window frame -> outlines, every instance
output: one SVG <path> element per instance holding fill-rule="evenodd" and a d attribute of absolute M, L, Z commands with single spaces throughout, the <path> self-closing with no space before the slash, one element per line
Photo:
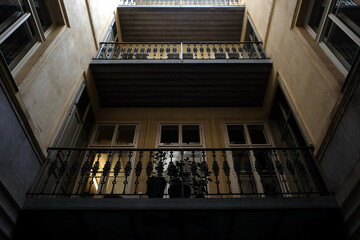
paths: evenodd
<path fill-rule="evenodd" d="M 17 30 L 24 24 L 28 24 L 31 26 L 27 27 L 32 30 L 34 35 L 31 40 L 31 41 L 8 65 L 7 61 L 6 64 L 11 71 L 15 72 L 19 71 L 19 66 L 28 61 L 31 55 L 33 55 L 39 46 L 44 43 L 48 40 L 54 38 L 50 35 L 57 29 L 57 26 L 69 26 L 67 17 L 65 11 L 64 7 L 63 0 L 56 1 L 52 0 L 48 1 L 45 1 L 47 11 L 50 17 L 51 21 L 51 25 L 44 31 L 40 18 L 33 0 L 23 0 L 24 7 L 23 12 L 15 21 L 5 28 L 4 32 L 0 34 L 0 45 L 4 42 Z"/>
<path fill-rule="evenodd" d="M 138 142 L 139 128 L 139 124 L 137 123 L 98 123 L 94 129 L 94 130 L 91 137 L 90 143 L 90 147 L 125 147 L 134 148 L 136 147 Z M 118 134 L 119 126 L 130 126 L 128 125 L 135 126 L 135 129 L 133 143 L 131 144 L 115 144 L 117 135 Z M 95 143 L 96 133 L 97 133 L 100 126 L 114 126 L 114 130 L 112 136 L 111 143 L 107 145 L 97 144 Z"/>
<path fill-rule="evenodd" d="M 203 127 L 202 123 L 160 123 L 158 126 L 156 143 L 157 147 L 162 148 L 162 147 L 169 148 L 173 147 L 176 148 L 194 148 L 192 147 L 202 148 L 204 145 Z M 183 138 L 182 134 L 183 126 L 187 126 L 185 125 L 195 125 L 199 126 L 199 131 L 200 143 L 198 144 L 187 144 L 183 143 Z M 178 144 L 162 144 L 161 142 L 162 126 L 178 126 Z"/>
<path fill-rule="evenodd" d="M 268 128 L 266 123 L 257 123 L 259 122 L 251 123 L 241 123 L 237 122 L 235 123 L 227 122 L 224 124 L 225 130 L 225 141 L 226 145 L 230 148 L 237 148 L 241 147 L 245 148 L 258 147 L 271 147 L 273 146 L 273 142 L 271 137 L 271 133 L 269 129 Z M 236 125 L 243 126 L 244 131 L 244 135 L 246 143 L 244 144 L 231 144 L 228 132 L 228 128 L 226 127 L 229 125 Z M 267 140 L 267 144 L 256 144 L 251 142 L 251 139 L 249 131 L 248 126 L 255 126 L 263 126 L 265 139 Z"/>
<path fill-rule="evenodd" d="M 309 34 L 341 72 L 345 77 L 348 73 L 352 65 L 346 62 L 347 61 L 341 57 L 343 56 L 337 56 L 337 50 L 333 50 L 329 47 L 325 41 L 325 35 L 328 27 L 333 24 L 341 31 L 346 35 L 360 48 L 360 36 L 353 32 L 353 30 L 348 27 L 344 21 L 337 17 L 333 12 L 334 9 L 338 0 L 325 0 L 326 4 L 320 21 L 319 26 L 316 32 L 314 30 L 309 24 L 309 22 L 312 12 L 316 0 L 309 0 L 303 2 L 303 7 L 307 8 L 305 13 L 306 15 L 303 25 Z"/>

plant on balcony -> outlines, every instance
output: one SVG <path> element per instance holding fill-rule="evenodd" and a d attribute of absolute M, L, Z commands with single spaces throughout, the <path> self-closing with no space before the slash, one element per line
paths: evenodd
<path fill-rule="evenodd" d="M 164 168 L 166 163 L 165 160 L 166 160 L 165 153 L 161 152 L 155 154 L 155 158 L 154 160 L 149 167 L 152 172 L 154 164 L 155 166 L 156 173 L 154 172 L 153 171 L 147 182 L 147 193 L 149 198 L 163 198 L 164 192 L 166 185 L 166 181 L 164 177 L 163 176 Z"/>
<path fill-rule="evenodd" d="M 213 180 L 210 177 L 211 173 L 212 173 L 209 169 L 207 164 L 205 161 L 199 162 L 192 161 L 191 166 L 192 180 L 192 184 L 190 185 L 196 195 L 196 198 L 204 198 L 206 194 L 208 194 L 207 184 Z"/>
<path fill-rule="evenodd" d="M 171 161 L 167 169 L 167 172 L 170 177 L 170 186 L 168 192 L 169 192 L 170 198 L 189 198 L 191 193 L 191 189 L 189 185 L 185 181 L 188 180 L 190 176 L 189 172 L 185 171 L 185 168 L 190 162 L 189 158 L 186 158 L 175 162 Z"/>

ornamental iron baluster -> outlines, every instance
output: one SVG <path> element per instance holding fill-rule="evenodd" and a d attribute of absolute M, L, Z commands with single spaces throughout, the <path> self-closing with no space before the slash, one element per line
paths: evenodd
<path fill-rule="evenodd" d="M 310 192 L 310 194 L 313 190 L 313 189 L 310 185 L 308 175 L 305 168 L 303 164 L 300 160 L 300 155 L 298 151 L 296 150 L 295 149 L 293 153 L 294 159 L 294 165 L 300 174 L 301 175 L 300 180 L 304 182 L 308 190 L 303 192 Z"/>
<path fill-rule="evenodd" d="M 112 151 L 110 151 L 108 155 L 107 160 L 103 168 L 102 176 L 101 185 L 99 192 L 101 195 L 103 188 L 104 184 L 105 186 L 106 181 L 105 181 L 108 176 L 109 173 L 111 169 L 111 163 L 112 155 Z"/>
<path fill-rule="evenodd" d="M 97 156 L 97 161 L 96 161 L 91 169 L 91 179 L 89 183 L 89 188 L 88 192 L 90 193 L 92 185 L 94 184 L 94 180 L 97 181 L 96 178 L 96 173 L 97 175 L 99 168 L 100 170 L 100 162 L 99 160 L 101 156 L 101 153 L 98 153 Z"/>
<path fill-rule="evenodd" d="M 242 194 L 244 193 L 242 185 L 241 175 L 242 171 L 241 166 L 241 157 L 239 158 L 235 156 L 238 156 L 236 155 L 237 151 L 232 151 L 234 157 L 233 158 L 234 170 L 237 176 L 238 183 L 240 188 L 240 193 Z M 241 156 L 242 156 L 242 152 L 243 153 L 241 150 L 240 155 Z"/>
<path fill-rule="evenodd" d="M 50 163 L 50 165 L 47 171 L 47 177 L 44 181 L 44 184 L 41 191 L 40 192 L 42 195 L 44 192 L 46 187 L 49 182 L 50 177 L 53 175 L 55 175 L 55 170 L 57 167 L 57 160 L 55 156 L 55 158 L 52 162 L 50 158 L 48 158 L 48 160 Z"/>
<path fill-rule="evenodd" d="M 142 163 L 143 151 L 140 151 L 139 154 L 139 159 L 136 165 L 135 170 L 136 177 L 135 186 L 134 194 L 138 193 L 137 192 L 137 190 L 139 183 L 139 178 L 141 174 L 142 170 Z"/>
<path fill-rule="evenodd" d="M 287 150 L 283 150 L 286 161 L 286 166 L 290 174 L 292 175 L 293 181 L 299 193 L 301 193 L 301 191 L 299 187 L 298 181 L 296 176 L 295 169 L 290 159 L 289 160 L 289 155 Z"/>
<path fill-rule="evenodd" d="M 219 177 L 219 173 L 220 169 L 218 164 L 216 160 L 216 152 L 214 151 L 212 151 L 212 155 L 213 159 L 212 169 L 214 173 L 214 175 L 216 179 L 215 183 L 217 187 L 217 193 L 220 194 L 220 190 L 219 186 L 220 182 L 218 178 Z"/>
<path fill-rule="evenodd" d="M 197 164 L 195 160 L 195 151 L 192 151 L 191 158 L 192 158 L 190 166 L 190 170 L 192 177 L 192 186 L 193 184 L 194 188 L 198 188 L 199 187 L 198 184 L 199 183 L 196 178 L 198 178 L 202 177 L 198 174 L 197 169 Z"/>
<path fill-rule="evenodd" d="M 206 152 L 204 151 L 202 151 L 202 160 L 200 164 L 199 165 L 201 176 L 205 184 L 204 185 L 204 193 L 207 194 L 208 194 L 208 182 L 213 180 L 208 177 L 210 176 L 212 172 L 209 171 L 208 162 L 207 164 L 206 157 Z"/>
<path fill-rule="evenodd" d="M 112 182 L 112 187 L 111 194 L 114 194 L 115 185 L 117 184 L 117 180 L 116 180 L 120 172 L 121 168 L 122 151 L 119 151 L 118 155 L 118 159 L 116 163 L 115 162 L 114 171 L 114 180 Z"/>
<path fill-rule="evenodd" d="M 67 169 L 68 165 L 68 162 L 71 155 L 71 151 L 70 149 L 66 155 L 64 162 L 60 157 L 58 158 L 60 163 L 60 168 L 58 170 L 58 176 L 56 178 L 55 186 L 53 190 L 52 194 L 55 194 L 58 190 L 59 185 L 64 174 Z"/>
<path fill-rule="evenodd" d="M 264 150 L 263 155 L 265 159 L 266 166 L 269 176 L 270 176 L 274 192 L 273 190 L 274 195 L 279 193 L 277 187 L 275 186 L 278 186 L 278 181 L 277 176 L 275 171 L 273 161 L 272 163 L 271 153 L 273 152 L 266 150 Z"/>
<path fill-rule="evenodd" d="M 148 178 L 147 183 L 153 172 L 153 166 L 154 168 L 152 158 L 154 157 L 153 152 L 154 151 L 150 151 L 149 156 L 149 160 L 146 167 L 146 174 Z"/>
<path fill-rule="evenodd" d="M 286 179 L 284 175 L 284 168 L 278 157 L 277 151 L 275 150 L 273 150 L 273 155 L 275 159 L 275 167 L 280 176 L 281 182 L 282 182 L 285 189 L 285 192 L 288 193 L 289 193 L 289 189 L 288 188 Z"/>
<path fill-rule="evenodd" d="M 163 176 L 164 168 L 164 164 L 165 164 L 164 162 L 166 158 L 165 155 L 166 153 L 161 151 L 155 154 L 156 163 L 156 167 L 155 168 L 157 172 L 157 177 L 161 177 Z"/>
<path fill-rule="evenodd" d="M 81 160 L 83 151 L 82 153 L 81 149 L 78 153 L 78 156 L 74 162 L 72 163 L 67 177 L 68 177 L 68 180 L 65 184 L 66 191 L 64 192 L 68 192 L 68 190 L 72 182 L 73 178 L 76 174 L 79 167 L 79 164 Z"/>
<path fill-rule="evenodd" d="M 229 164 L 227 160 L 227 156 L 226 151 L 224 151 L 222 152 L 223 162 L 223 167 L 224 173 L 227 179 L 226 184 L 227 182 L 228 186 L 229 194 L 232 194 L 231 186 L 230 175 L 230 168 Z"/>
<path fill-rule="evenodd" d="M 78 194 L 80 190 L 81 185 L 82 186 L 85 175 L 89 174 L 88 173 L 91 169 L 91 164 L 90 164 L 92 157 L 92 153 L 90 150 L 87 155 L 87 159 L 86 160 L 83 164 L 80 171 L 80 180 L 78 182 L 78 186 L 76 192 L 76 194 Z"/>
<path fill-rule="evenodd" d="M 129 151 L 128 158 L 128 160 L 126 164 L 124 169 L 125 171 L 125 178 L 124 183 L 123 194 L 125 194 L 126 187 L 128 183 L 128 178 L 130 175 L 132 168 L 131 160 L 133 155 L 133 151 Z"/>
<path fill-rule="evenodd" d="M 258 194 L 258 192 L 255 182 L 254 178 L 253 171 L 251 164 L 249 161 L 249 159 L 247 159 L 245 168 L 246 172 L 247 176 L 248 174 L 249 183 L 251 187 L 253 195 L 254 194 Z M 248 156 L 248 158 L 251 153 L 252 152 L 247 153 L 249 154 Z"/>

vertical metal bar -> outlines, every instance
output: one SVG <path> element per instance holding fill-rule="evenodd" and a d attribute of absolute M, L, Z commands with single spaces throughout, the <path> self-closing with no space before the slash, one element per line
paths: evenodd
<path fill-rule="evenodd" d="M 223 167 L 224 173 L 227 179 L 227 182 L 229 194 L 232 194 L 231 186 L 230 175 L 230 167 L 228 162 L 227 159 L 226 151 L 224 151 L 222 152 L 223 160 Z"/>
<path fill-rule="evenodd" d="M 217 194 L 220 194 L 220 188 L 219 186 L 220 182 L 218 178 L 219 176 L 219 171 L 220 169 L 216 159 L 216 152 L 214 151 L 212 151 L 212 155 L 213 159 L 212 169 L 214 173 L 216 179 L 215 183 L 217 187 Z"/>
<path fill-rule="evenodd" d="M 59 155 L 60 168 L 58 168 L 58 175 L 56 179 L 55 186 L 53 190 L 53 194 L 55 194 L 58 190 L 58 188 L 60 184 L 65 172 L 66 172 L 68 166 L 68 162 L 72 152 L 69 150 L 65 157 L 65 159 L 63 162 Z"/>
<path fill-rule="evenodd" d="M 282 184 L 283 188 L 285 189 L 285 193 L 289 193 L 289 190 L 286 179 L 284 175 L 284 168 L 281 162 L 278 157 L 277 151 L 275 150 L 272 151 L 275 161 L 275 168 L 277 172 L 280 176 L 280 177 Z"/>
<path fill-rule="evenodd" d="M 112 187 L 111 194 L 114 194 L 115 185 L 117 184 L 117 180 L 116 180 L 119 174 L 121 169 L 121 165 L 122 151 L 119 151 L 118 155 L 118 159 L 116 163 L 115 162 L 114 171 L 114 180 L 112 182 Z"/>
<path fill-rule="evenodd" d="M 128 158 L 128 160 L 124 169 L 125 171 L 125 178 L 124 183 L 123 194 L 127 193 L 126 192 L 126 188 L 128 183 L 128 178 L 130 175 L 132 169 L 132 165 L 131 160 L 133 155 L 133 151 L 129 151 Z"/>
<path fill-rule="evenodd" d="M 139 183 L 139 178 L 141 174 L 142 170 L 142 163 L 143 151 L 140 151 L 139 154 L 139 159 L 136 165 L 135 172 L 136 176 L 135 187 L 134 194 L 138 193 L 137 192 L 138 187 Z"/>
<path fill-rule="evenodd" d="M 301 190 L 299 186 L 298 180 L 296 176 L 295 169 L 293 165 L 291 160 L 290 159 L 289 154 L 287 150 L 283 150 L 284 155 L 286 160 L 286 165 L 289 172 L 292 175 L 293 181 L 298 191 L 298 196 L 299 194 L 300 196 Z"/>
<path fill-rule="evenodd" d="M 102 175 L 101 186 L 99 192 L 99 194 L 102 194 L 103 188 L 106 182 L 106 180 L 109 174 L 111 167 L 112 152 L 111 150 L 108 154 L 107 160 L 103 168 Z"/>
<path fill-rule="evenodd" d="M 85 175 L 87 175 L 89 172 L 91 168 L 91 165 L 92 153 L 90 150 L 87 154 L 87 158 L 83 164 L 80 171 L 80 180 L 78 182 L 78 186 L 76 192 L 76 194 L 79 194 L 80 188 L 81 188 L 84 181 Z"/>
<path fill-rule="evenodd" d="M 101 153 L 98 153 L 97 156 L 97 160 L 94 164 L 91 169 L 91 179 L 89 183 L 89 187 L 88 192 L 90 193 L 92 185 L 94 184 L 94 178 L 96 182 L 96 173 L 97 175 L 99 168 L 100 170 L 100 160 L 99 162 L 101 155 Z"/>

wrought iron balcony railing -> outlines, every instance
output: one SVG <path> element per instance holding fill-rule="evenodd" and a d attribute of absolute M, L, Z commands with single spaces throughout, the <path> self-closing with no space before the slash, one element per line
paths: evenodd
<path fill-rule="evenodd" d="M 181 43 L 171 42 L 173 43 L 161 42 L 155 43 L 135 42 L 127 43 L 123 42 L 119 43 L 111 42 L 101 42 L 97 56 L 93 59 L 100 60 L 113 60 L 118 59 L 128 60 L 132 59 L 143 60 L 148 59 L 152 60 L 171 59 L 205 59 L 209 60 L 214 59 L 225 59 L 229 60 L 236 59 L 266 59 L 268 58 L 262 46 L 262 42 L 203 42 Z"/>
<path fill-rule="evenodd" d="M 119 6 L 123 6 L 240 6 L 244 5 L 242 0 L 120 0 Z"/>
<path fill-rule="evenodd" d="M 328 194 L 314 164 L 310 148 L 255 148 L 209 149 L 128 149 L 58 148 L 50 148 L 48 157 L 38 181 L 32 190 L 28 193 L 29 197 L 128 197 L 137 198 L 198 197 L 302 197 L 324 195 Z"/>

